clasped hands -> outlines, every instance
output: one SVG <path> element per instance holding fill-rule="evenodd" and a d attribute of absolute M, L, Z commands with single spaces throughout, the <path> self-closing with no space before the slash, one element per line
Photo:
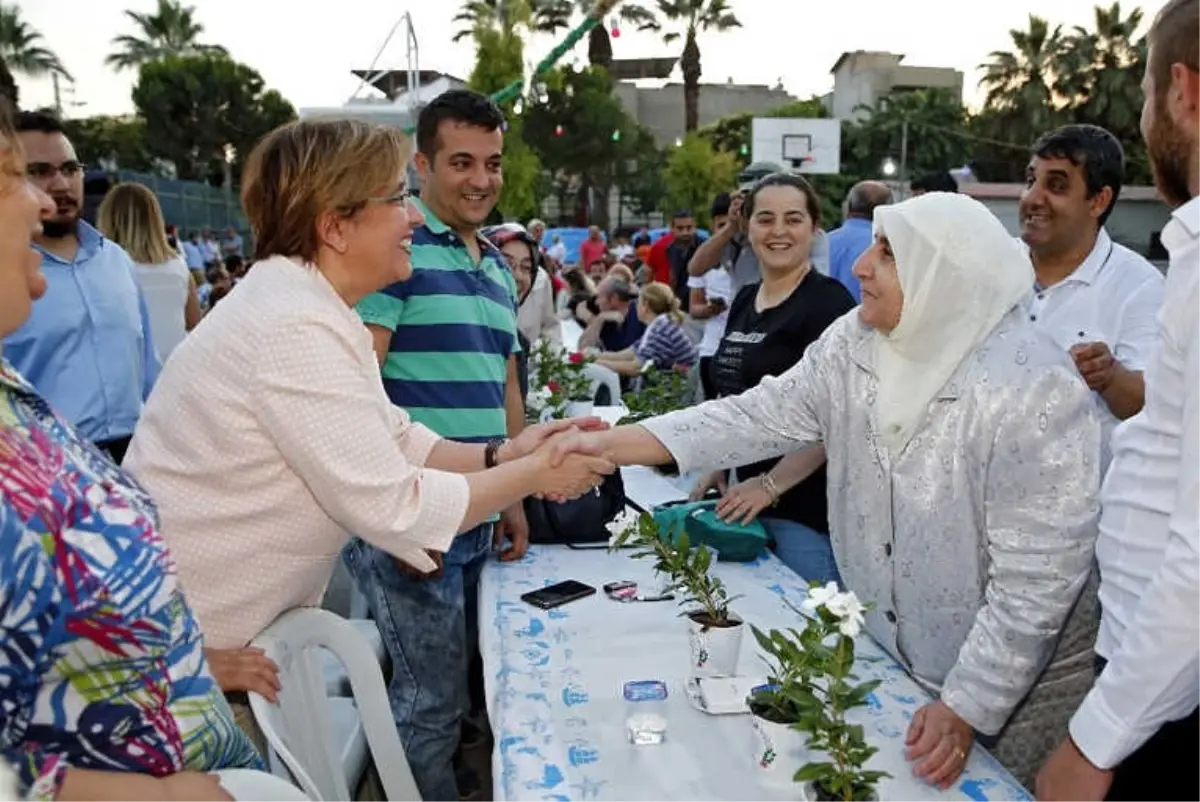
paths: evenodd
<path fill-rule="evenodd" d="M 535 496 L 553 501 L 562 502 L 584 495 L 602 482 L 605 476 L 614 472 L 617 467 L 605 452 L 603 438 L 595 436 L 610 427 L 599 417 L 580 417 L 571 419 L 550 421 L 528 427 L 504 446 L 499 455 L 501 462 L 529 457 L 533 458 L 537 475 Z"/>

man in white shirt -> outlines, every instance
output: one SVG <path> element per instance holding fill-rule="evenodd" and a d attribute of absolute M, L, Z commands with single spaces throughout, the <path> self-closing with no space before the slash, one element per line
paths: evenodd
<path fill-rule="evenodd" d="M 1158 342 L 1157 315 L 1163 299 L 1163 276 L 1145 258 L 1112 240 L 1103 226 L 1121 191 L 1125 163 L 1121 145 L 1109 131 L 1093 125 L 1067 125 L 1043 135 L 1034 145 L 1019 206 L 1021 238 L 1028 247 L 1036 276 L 1035 291 L 1028 302 L 1028 318 L 1070 352 L 1083 379 L 1094 392 L 1102 424 L 1101 467 L 1105 470 L 1110 458 L 1110 437 L 1117 424 L 1140 411 L 1144 400 L 1143 372 Z"/>
<path fill-rule="evenodd" d="M 1069 737 L 1048 760 L 1036 780 L 1039 799 L 1200 799 L 1200 783 L 1194 761 L 1200 749 L 1200 723 L 1198 719 L 1200 647 L 1197 613 L 1200 597 L 1200 344 L 1198 279 L 1200 275 L 1200 65 L 1200 0 L 1171 0 L 1158 15 L 1148 35 L 1149 49 L 1141 125 L 1158 189 L 1175 210 L 1161 237 L 1171 256 L 1161 317 L 1161 344 L 1146 368 L 1145 408 L 1118 429 L 1113 439 L 1113 460 L 1101 492 L 1102 514 L 1096 550 L 1101 576 L 1100 598 L 1103 614 L 1096 649 L 1101 669 L 1097 682 L 1072 719 Z"/>

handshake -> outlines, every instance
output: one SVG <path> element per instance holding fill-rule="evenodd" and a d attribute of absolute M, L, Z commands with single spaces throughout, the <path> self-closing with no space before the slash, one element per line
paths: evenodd
<path fill-rule="evenodd" d="M 553 421 L 528 427 L 501 450 L 501 461 L 520 460 L 530 466 L 533 494 L 541 498 L 561 502 L 582 496 L 603 482 L 605 476 L 614 472 L 617 467 L 605 451 L 605 434 L 609 426 L 597 417 L 582 417 L 573 419 Z"/>

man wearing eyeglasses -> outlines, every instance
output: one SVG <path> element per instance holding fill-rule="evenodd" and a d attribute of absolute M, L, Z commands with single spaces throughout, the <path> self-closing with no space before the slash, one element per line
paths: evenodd
<path fill-rule="evenodd" d="M 84 169 L 59 121 L 48 114 L 24 112 L 18 116 L 17 129 L 26 156 L 29 179 L 54 201 L 55 212 L 42 220 L 42 234 L 34 239 L 40 253 L 48 291 L 35 305 L 28 321 L 3 342 L 3 354 L 40 392 L 84 434 L 120 463 L 160 367 L 151 337 L 148 312 L 129 256 L 80 217 L 84 198 Z"/>

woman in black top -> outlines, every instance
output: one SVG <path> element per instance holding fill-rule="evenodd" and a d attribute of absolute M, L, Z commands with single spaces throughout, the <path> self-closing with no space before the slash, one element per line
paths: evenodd
<path fill-rule="evenodd" d="M 762 282 L 742 287 L 730 309 L 726 331 L 712 362 L 712 378 L 718 396 L 736 395 L 758 384 L 766 376 L 777 376 L 792 367 L 833 321 L 855 308 L 853 298 L 839 281 L 819 274 L 810 263 L 810 248 L 819 220 L 819 200 L 809 183 L 799 175 L 775 174 L 762 179 L 746 198 L 744 210 L 748 220 L 748 238 L 761 267 Z M 692 496 L 698 498 L 714 487 L 724 491 L 718 512 L 724 519 L 748 522 L 759 516 L 774 542 L 776 555 L 807 581 L 840 581 L 828 536 L 826 474 L 823 467 L 796 485 L 772 472 L 779 459 L 736 468 L 737 484 L 726 489 L 723 471 L 703 477 Z M 818 446 L 788 460 L 823 464 L 824 449 Z"/>

